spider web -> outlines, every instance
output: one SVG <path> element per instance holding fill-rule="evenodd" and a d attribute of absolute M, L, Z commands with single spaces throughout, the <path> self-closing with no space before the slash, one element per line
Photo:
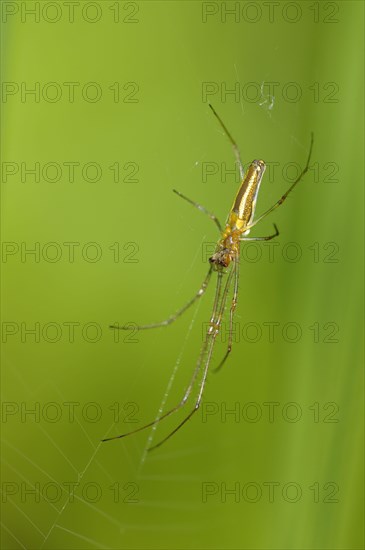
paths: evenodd
<path fill-rule="evenodd" d="M 18 511 L 17 525 L 21 519 L 34 528 L 38 536 L 37 548 L 47 548 L 51 537 L 57 529 L 68 533 L 74 537 L 89 543 L 91 547 L 102 548 L 109 547 L 105 543 L 75 532 L 68 528 L 61 522 L 70 503 L 75 500 L 86 505 L 94 512 L 102 516 L 111 524 L 119 528 L 124 527 L 120 521 L 103 511 L 100 507 L 96 506 L 79 496 L 76 488 L 70 491 L 63 487 L 62 482 L 39 463 L 28 446 L 15 445 L 7 439 L 2 438 L 3 449 L 2 464 L 8 468 L 9 473 L 15 474 L 17 478 L 31 487 L 38 496 L 39 500 L 51 508 L 53 516 L 46 526 L 41 528 L 37 525 L 36 514 L 27 513 L 14 499 L 7 497 L 6 501 Z M 82 481 L 93 461 L 99 470 L 113 483 L 113 479 L 97 457 L 102 443 L 94 444 L 79 418 L 75 415 L 76 424 L 79 430 L 79 437 L 80 445 L 87 444 L 91 449 L 87 458 L 81 468 L 77 464 L 77 459 L 71 457 L 62 449 L 62 445 L 57 442 L 40 423 L 34 427 L 39 431 L 45 442 L 54 449 L 60 460 L 72 470 L 73 478 L 69 480 L 78 483 Z M 62 501 L 56 505 L 49 501 L 45 495 L 30 478 L 4 458 L 7 452 L 12 455 L 12 461 L 19 459 L 25 471 L 29 465 L 31 470 L 38 473 L 37 479 L 42 479 L 59 486 L 63 495 Z M 3 523 L 3 528 L 21 548 L 28 548 L 30 543 L 21 541 L 19 534 Z M 40 394 L 57 395 L 60 400 L 66 401 L 59 391 L 54 385 L 41 388 Z M 16 373 L 18 380 L 22 385 L 26 385 L 20 374 L 16 371 L 15 366 L 11 365 L 12 371 Z M 35 396 L 29 395 L 30 399 Z M 27 451 L 23 452 L 25 447 Z"/>
<path fill-rule="evenodd" d="M 158 457 L 147 454 L 147 448 L 151 445 L 157 426 L 146 430 L 147 442 L 141 453 L 133 437 L 112 447 L 98 440 L 109 435 L 116 422 L 109 423 L 104 434 L 96 438 L 76 411 L 74 424 L 63 424 L 60 429 L 51 429 L 52 425 L 42 422 L 28 422 L 21 424 L 20 438 L 7 429 L 2 438 L 2 455 L 3 483 L 16 481 L 18 492 L 13 496 L 3 491 L 3 502 L 4 510 L 2 526 L 4 535 L 8 535 L 7 548 L 58 548 L 61 540 L 63 548 L 122 548 L 123 544 L 123 534 L 139 530 L 173 529 L 173 525 L 161 521 L 158 526 L 140 524 L 134 520 L 134 509 L 127 515 L 131 520 L 121 519 L 118 513 L 111 513 L 102 501 L 92 502 L 79 491 L 83 484 L 99 482 L 104 490 L 114 485 L 116 480 L 113 470 L 108 463 L 108 455 L 119 456 L 123 471 L 128 470 L 128 480 L 140 483 L 144 480 L 156 485 L 162 478 L 145 470 L 143 466 L 170 459 L 174 456 L 191 455 L 199 450 L 192 448 L 184 451 L 160 453 Z M 39 397 L 47 395 L 47 401 L 64 403 L 68 401 L 55 382 L 46 382 L 33 391 L 15 363 L 7 365 L 6 369 L 16 380 L 15 385 L 28 404 L 40 401 Z M 202 300 L 198 300 L 195 308 L 157 413 L 156 418 L 163 412 L 167 402 Z M 99 534 L 92 536 L 93 529 L 85 529 L 74 522 L 73 518 L 78 516 L 79 510 L 91 522 L 105 525 L 104 532 L 112 535 L 101 541 Z M 167 506 L 177 509 L 185 505 L 175 502 L 141 501 L 134 506 L 163 508 Z M 59 487 L 62 496 L 53 503 L 43 488 L 48 484 Z M 200 244 L 187 272 L 186 276 L 196 262 L 201 249 Z M 192 525 L 179 525 L 179 529 L 195 529 Z M 25 493 L 32 490 L 32 496 L 19 497 L 23 492 L 22 485 Z M 69 447 L 69 440 L 78 442 L 74 448 Z M 77 505 L 77 513 L 72 512 Z M 178 475 L 171 478 L 177 480 Z"/>

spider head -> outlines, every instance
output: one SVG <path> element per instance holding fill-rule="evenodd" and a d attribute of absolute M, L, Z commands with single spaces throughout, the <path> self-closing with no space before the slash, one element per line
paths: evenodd
<path fill-rule="evenodd" d="M 209 262 L 215 265 L 216 269 L 218 269 L 227 268 L 232 260 L 231 255 L 228 249 L 225 248 L 218 251 L 209 258 Z"/>

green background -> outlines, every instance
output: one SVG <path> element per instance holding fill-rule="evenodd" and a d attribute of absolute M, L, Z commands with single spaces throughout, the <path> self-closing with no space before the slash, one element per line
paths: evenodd
<path fill-rule="evenodd" d="M 363 332 L 361 252 L 362 248 L 363 58 L 362 2 L 281 2 L 271 17 L 267 3 L 136 2 L 79 2 L 72 23 L 64 2 L 39 2 L 39 21 L 25 13 L 35 2 L 2 2 L 2 80 L 13 93 L 2 97 L 2 267 L 3 391 L 2 448 L 2 548 L 90 549 L 105 548 L 363 549 L 362 439 L 363 393 L 361 341 Z M 117 442 L 100 443 L 100 438 L 125 432 L 155 418 L 175 365 L 182 359 L 165 407 L 177 403 L 198 357 L 203 325 L 209 318 L 215 283 L 198 306 L 168 328 L 125 334 L 116 343 L 108 326 L 111 322 L 158 322 L 183 305 L 197 291 L 206 271 L 203 243 L 214 243 L 218 236 L 212 221 L 172 194 L 174 187 L 225 219 L 238 186 L 237 176 L 222 176 L 221 165 L 234 169 L 231 147 L 208 108 L 210 101 L 239 143 L 245 164 L 258 157 L 278 164 L 272 176 L 266 172 L 258 202 L 258 213 L 273 204 L 290 185 L 291 162 L 304 166 L 312 129 L 315 135 L 312 168 L 286 204 L 259 225 L 251 235 L 269 235 L 274 220 L 281 230 L 275 247 L 253 245 L 243 251 L 236 323 L 240 334 L 225 369 L 209 378 L 204 399 L 211 415 L 198 414 L 178 434 L 154 453 L 145 453 L 150 430 Z M 97 82 L 103 94 L 99 101 L 88 101 L 80 92 L 88 82 Z M 153 432 L 154 443 L 168 433 L 184 415 L 180 413 Z M 21 162 L 30 168 L 38 161 L 41 171 L 39 180 L 22 172 Z M 83 165 L 96 162 L 103 172 L 93 183 L 94 171 L 82 173 Z M 17 89 L 40 85 L 39 101 Z M 216 365 L 227 344 L 218 340 L 213 360 Z M 62 90 L 59 100 L 50 102 L 52 81 Z M 74 102 L 69 101 L 65 82 L 76 82 Z M 120 179 L 115 183 L 110 165 L 120 164 Z M 64 163 L 77 162 L 73 182 Z M 204 162 L 217 171 L 203 181 Z M 118 81 L 119 102 L 108 88 Z M 69 259 L 70 242 L 76 243 L 74 261 Z M 202 92 L 206 82 L 213 83 L 209 97 Z M 223 94 L 238 85 L 241 96 Z M 87 243 L 96 243 L 101 257 L 91 262 L 96 249 Z M 61 168 L 60 178 L 49 166 L 51 161 Z M 275 335 L 270 341 L 268 323 L 275 323 Z M 225 16 L 223 10 L 236 7 L 239 13 Z M 23 251 L 39 246 L 39 257 Z M 69 323 L 76 323 L 73 340 L 69 335 Z M 25 332 L 38 324 L 39 336 Z M 234 408 L 238 416 L 223 413 Z M 215 12 L 202 18 L 205 9 Z"/>

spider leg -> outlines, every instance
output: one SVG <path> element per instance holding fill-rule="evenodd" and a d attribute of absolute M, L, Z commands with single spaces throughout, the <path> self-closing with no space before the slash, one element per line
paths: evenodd
<path fill-rule="evenodd" d="M 230 321 L 229 332 L 228 345 L 227 350 L 223 358 L 217 367 L 212 371 L 215 373 L 219 371 L 222 367 L 231 352 L 232 347 L 233 335 L 233 325 L 234 313 L 237 305 L 238 295 L 239 271 L 239 256 L 235 261 L 234 270 L 234 289 L 233 296 L 230 309 Z"/>
<path fill-rule="evenodd" d="M 240 238 L 240 241 L 267 241 L 272 239 L 278 236 L 279 235 L 279 231 L 276 225 L 277 224 L 273 224 L 275 229 L 275 233 L 271 235 L 263 237 L 244 237 Z"/>
<path fill-rule="evenodd" d="M 213 269 L 213 266 L 210 266 L 208 272 L 199 289 L 192 299 L 180 309 L 169 317 L 161 322 L 137 326 L 137 330 L 143 330 L 160 327 L 168 325 L 172 323 L 178 318 L 202 296 L 205 292 L 207 288 L 210 281 Z M 131 323 L 127 323 L 126 325 L 120 326 L 116 324 L 110 326 L 109 328 L 116 330 L 131 330 Z"/>
<path fill-rule="evenodd" d="M 208 341 L 207 339 L 202 349 L 196 366 L 193 375 L 181 401 L 175 406 L 157 418 L 155 420 L 136 429 L 126 433 L 102 439 L 103 442 L 118 439 L 120 439 L 146 429 L 158 423 L 172 414 L 177 411 L 184 406 L 194 386 L 196 380 L 201 368 L 203 358 L 207 347 Z M 213 308 L 213 312 L 214 316 L 218 305 L 221 291 L 222 272 L 218 272 L 218 277 L 215 298 Z"/>
<path fill-rule="evenodd" d="M 239 167 L 240 175 L 242 181 L 244 177 L 244 168 L 242 163 L 240 154 L 239 149 L 237 144 L 221 119 L 211 104 L 208 105 L 219 122 L 230 142 L 232 146 L 234 154 L 236 158 L 236 161 Z"/>
<path fill-rule="evenodd" d="M 222 227 L 217 217 L 203 206 L 196 202 L 190 199 L 178 191 L 174 189 L 173 188 L 173 192 L 183 199 L 185 200 L 201 211 L 205 214 L 211 219 L 212 219 L 217 226 L 221 234 L 222 230 Z"/>
<path fill-rule="evenodd" d="M 308 170 L 309 168 L 312 152 L 314 138 L 311 132 L 311 138 L 309 151 L 307 161 L 305 167 L 294 182 L 279 200 L 252 223 L 248 225 L 246 229 L 249 230 L 257 224 L 264 218 L 274 210 L 280 206 L 285 201 L 288 196 L 294 189 L 301 180 Z"/>
<path fill-rule="evenodd" d="M 192 417 L 195 412 L 199 409 L 204 391 L 214 346 L 215 341 L 219 331 L 230 286 L 232 281 L 232 277 L 234 273 L 234 269 L 231 269 L 226 282 L 222 296 L 218 316 L 216 316 L 217 300 L 213 309 L 214 323 L 209 327 L 207 335 L 207 340 L 203 347 L 203 352 L 200 356 L 199 362 L 200 364 L 207 348 L 207 342 L 209 342 L 208 351 L 206 356 L 202 379 L 200 383 L 198 396 L 193 409 L 188 414 L 178 425 L 175 429 L 171 431 L 168 435 L 153 446 L 148 449 L 148 452 L 159 447 L 169 439 Z M 219 276 L 223 274 L 218 271 Z"/>

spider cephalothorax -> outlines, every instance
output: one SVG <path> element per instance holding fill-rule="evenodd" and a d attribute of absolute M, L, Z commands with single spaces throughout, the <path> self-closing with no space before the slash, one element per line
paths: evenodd
<path fill-rule="evenodd" d="M 215 265 L 216 269 L 227 268 L 237 255 L 237 252 L 231 248 L 226 247 L 224 241 L 219 244 L 215 253 L 209 258 L 209 262 Z"/>
<path fill-rule="evenodd" d="M 235 228 L 233 229 L 231 225 L 227 224 L 222 236 L 217 245 L 215 253 L 208 259 L 211 264 L 215 264 L 216 269 L 227 268 L 232 261 L 239 255 L 239 241 L 241 232 Z"/>

